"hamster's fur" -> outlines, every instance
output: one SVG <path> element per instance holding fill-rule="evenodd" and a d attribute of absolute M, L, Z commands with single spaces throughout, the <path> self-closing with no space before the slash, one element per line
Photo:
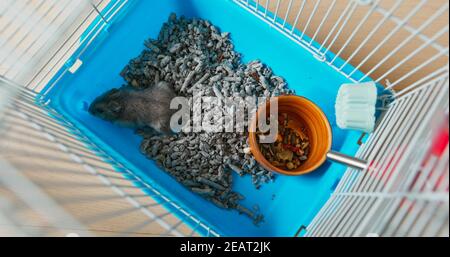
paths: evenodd
<path fill-rule="evenodd" d="M 162 81 L 144 90 L 136 90 L 129 86 L 124 86 L 118 89 L 113 89 L 105 93 L 94 100 L 89 107 L 89 111 L 92 115 L 121 126 L 137 129 L 142 129 L 151 128 L 161 133 L 169 134 L 172 132 L 170 128 L 170 120 L 174 110 L 170 110 L 170 103 L 176 95 L 168 83 Z"/>

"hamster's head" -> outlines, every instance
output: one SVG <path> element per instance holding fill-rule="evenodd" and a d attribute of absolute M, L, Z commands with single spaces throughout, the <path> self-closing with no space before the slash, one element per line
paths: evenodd
<path fill-rule="evenodd" d="M 89 113 L 95 116 L 104 120 L 114 122 L 121 118 L 124 109 L 123 100 L 123 96 L 121 90 L 117 89 L 113 89 L 96 98 L 91 104 L 88 109 Z"/>

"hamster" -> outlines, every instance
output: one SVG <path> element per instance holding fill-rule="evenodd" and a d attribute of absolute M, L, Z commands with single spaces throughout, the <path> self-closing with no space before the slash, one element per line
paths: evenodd
<path fill-rule="evenodd" d="M 136 90 L 129 86 L 124 86 L 118 89 L 113 89 L 96 98 L 90 105 L 88 110 L 92 115 L 120 126 L 132 128 L 139 130 L 151 128 L 160 133 L 167 134 L 171 134 L 170 121 L 172 115 L 175 111 L 170 109 L 170 104 L 172 100 L 176 95 L 168 83 L 161 81 L 155 85 L 143 90 Z"/>

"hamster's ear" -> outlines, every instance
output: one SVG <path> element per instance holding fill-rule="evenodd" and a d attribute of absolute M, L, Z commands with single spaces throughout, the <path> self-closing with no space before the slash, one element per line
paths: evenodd
<path fill-rule="evenodd" d="M 122 108 L 121 104 L 120 104 L 116 101 L 111 101 L 108 106 L 109 108 L 112 112 L 116 113 L 120 112 Z"/>
<path fill-rule="evenodd" d="M 171 86 L 167 83 L 167 82 L 161 81 L 157 83 L 156 86 L 157 88 L 162 89 L 168 90 L 172 90 Z"/>

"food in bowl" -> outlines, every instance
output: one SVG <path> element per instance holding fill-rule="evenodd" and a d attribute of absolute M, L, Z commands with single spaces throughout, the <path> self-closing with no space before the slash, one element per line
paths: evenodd
<path fill-rule="evenodd" d="M 259 136 L 257 137 L 259 148 L 265 159 L 278 168 L 288 170 L 294 170 L 301 166 L 308 158 L 310 150 L 310 142 L 304 127 L 295 129 L 290 126 L 290 121 L 288 113 L 280 113 L 278 121 L 278 134 L 275 142 L 270 144 L 260 143 L 259 140 Z M 261 135 L 262 131 L 257 131 L 257 135 Z"/>

